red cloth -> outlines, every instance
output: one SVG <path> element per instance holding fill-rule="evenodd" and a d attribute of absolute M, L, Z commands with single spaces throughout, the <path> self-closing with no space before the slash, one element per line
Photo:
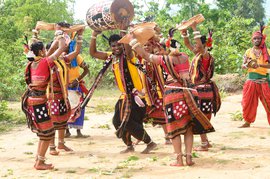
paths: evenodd
<path fill-rule="evenodd" d="M 262 33 L 259 31 L 255 31 L 254 33 L 253 31 L 252 38 L 257 37 L 263 37 Z"/>
<path fill-rule="evenodd" d="M 44 81 L 48 80 L 50 74 L 47 60 L 48 59 L 45 58 L 41 59 L 39 63 L 37 68 L 31 68 L 31 80 L 34 81 Z"/>
<path fill-rule="evenodd" d="M 259 98 L 264 107 L 267 114 L 267 117 L 269 125 L 270 125 L 270 90 L 269 86 L 267 82 L 265 83 L 259 84 L 254 82 L 250 80 L 247 80 L 243 88 L 243 95 L 242 102 L 243 112 L 243 116 L 244 120 L 250 123 L 252 123 L 255 121 L 257 110 L 258 104 L 258 100 Z"/>
<path fill-rule="evenodd" d="M 202 64 L 205 71 L 208 71 L 208 69 L 210 65 L 210 59 L 202 58 Z"/>

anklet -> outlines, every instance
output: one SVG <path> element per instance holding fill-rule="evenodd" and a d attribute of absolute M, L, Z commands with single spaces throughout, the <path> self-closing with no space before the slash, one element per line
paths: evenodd
<path fill-rule="evenodd" d="M 47 159 L 45 157 L 38 155 L 37 158 L 37 160 L 45 162 L 44 161 Z"/>

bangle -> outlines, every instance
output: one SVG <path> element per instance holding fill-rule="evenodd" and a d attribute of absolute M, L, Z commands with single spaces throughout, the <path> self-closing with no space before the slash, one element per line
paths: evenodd
<path fill-rule="evenodd" d="M 127 33 L 127 30 L 120 30 L 120 32 Z"/>
<path fill-rule="evenodd" d="M 78 40 L 75 42 L 80 43 L 84 42 L 82 41 L 84 40 Z"/>
<path fill-rule="evenodd" d="M 91 39 L 96 39 L 98 37 L 94 36 L 91 36 Z"/>
<path fill-rule="evenodd" d="M 80 80 L 79 82 L 78 78 L 75 79 L 79 84 Z"/>
<path fill-rule="evenodd" d="M 82 38 L 83 36 L 82 35 L 78 35 L 77 38 Z"/>
<path fill-rule="evenodd" d="M 134 39 L 130 41 L 129 44 L 131 47 L 133 46 L 138 42 L 137 39 Z"/>
<path fill-rule="evenodd" d="M 193 34 L 195 35 L 199 35 L 200 33 L 200 31 L 194 31 Z"/>
<path fill-rule="evenodd" d="M 185 34 L 186 35 L 182 34 L 181 36 L 183 38 L 188 38 L 189 37 L 189 33 Z"/>
<path fill-rule="evenodd" d="M 198 35 L 194 36 L 194 40 L 195 39 L 201 38 L 201 35 Z"/>
<path fill-rule="evenodd" d="M 142 44 L 139 42 L 132 46 L 132 49 L 135 50 L 135 48 L 136 48 Z"/>
<path fill-rule="evenodd" d="M 64 31 L 60 30 L 56 30 L 55 32 L 55 36 L 63 35 L 64 33 Z"/>

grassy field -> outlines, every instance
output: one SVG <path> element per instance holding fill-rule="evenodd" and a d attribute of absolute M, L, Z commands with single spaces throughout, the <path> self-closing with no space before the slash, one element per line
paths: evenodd
<path fill-rule="evenodd" d="M 94 93 L 86 108 L 86 111 L 91 113 L 95 113 L 102 114 L 107 112 L 111 112 L 114 110 L 114 106 L 120 95 L 120 93 L 118 89 L 114 88 L 110 89 L 97 89 Z M 0 133 L 3 133 L 10 130 L 11 128 L 22 125 L 27 125 L 25 116 L 21 109 L 21 104 L 19 101 L 15 102 L 4 101 L 2 102 L 1 103 L 1 109 L 4 109 L 1 111 L 0 120 Z"/>

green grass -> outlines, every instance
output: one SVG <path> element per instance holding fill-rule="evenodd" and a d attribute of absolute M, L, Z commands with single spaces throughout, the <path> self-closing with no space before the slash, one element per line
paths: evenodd
<path fill-rule="evenodd" d="M 27 125 L 26 123 L 26 119 L 25 115 L 22 111 L 21 109 L 20 102 L 16 102 L 0 101 L 0 134 L 11 130 L 12 128 L 17 127 L 23 125 Z M 92 98 L 89 102 L 89 105 L 93 108 L 86 108 L 86 111 L 100 114 L 113 112 L 114 111 L 114 107 L 116 103 L 119 98 L 121 93 L 118 89 L 114 87 L 110 87 L 109 89 L 97 89 L 94 93 Z M 87 116 L 85 120 L 88 120 Z"/>
<path fill-rule="evenodd" d="M 241 111 L 237 110 L 239 111 L 235 111 L 234 113 L 229 113 L 231 117 L 232 120 L 235 121 L 242 121 L 243 119 L 243 117 L 241 116 L 243 116 Z"/>
<path fill-rule="evenodd" d="M 17 110 L 9 109 L 4 113 L 6 113 L 5 116 L 6 117 L 0 118 L 0 133 L 6 132 L 10 130 L 15 127 L 20 126 L 23 124 L 27 125 L 26 124 L 26 120 L 25 116 L 21 110 Z"/>
<path fill-rule="evenodd" d="M 116 97 L 118 98 L 120 96 L 121 92 L 116 88 L 112 88 L 108 89 L 99 89 L 94 92 L 93 97 L 93 98 L 102 97 L 106 97 L 104 98 L 108 97 L 106 98 L 112 97 Z"/>
<path fill-rule="evenodd" d="M 68 170 L 64 173 L 76 173 L 76 171 L 74 170 Z"/>
<path fill-rule="evenodd" d="M 222 99 L 223 99 L 227 97 L 228 95 L 228 94 L 223 88 L 219 90 L 221 100 Z"/>
<path fill-rule="evenodd" d="M 225 165 L 224 164 L 232 163 L 231 162 L 231 160 L 219 159 L 215 161 L 217 162 L 217 163 Z"/>
<path fill-rule="evenodd" d="M 88 108 L 86 108 L 87 112 L 101 114 L 113 112 L 114 110 L 115 105 L 119 98 L 121 93 L 120 92 L 118 89 L 114 89 L 102 89 L 94 92 L 93 96 L 89 102 L 88 104 Z M 90 105 L 90 109 L 89 107 Z"/>
<path fill-rule="evenodd" d="M 241 148 L 237 148 L 224 146 L 223 147 L 222 146 L 220 150 L 243 150 Z"/>
<path fill-rule="evenodd" d="M 92 168 L 88 169 L 88 172 L 92 173 L 96 173 L 100 171 L 100 169 L 96 168 Z"/>
<path fill-rule="evenodd" d="M 109 130 L 110 128 L 109 124 L 103 124 L 105 125 L 100 125 L 97 127 L 101 129 L 105 129 Z"/>
<path fill-rule="evenodd" d="M 33 152 L 24 152 L 24 154 L 29 155 L 33 155 Z"/>

